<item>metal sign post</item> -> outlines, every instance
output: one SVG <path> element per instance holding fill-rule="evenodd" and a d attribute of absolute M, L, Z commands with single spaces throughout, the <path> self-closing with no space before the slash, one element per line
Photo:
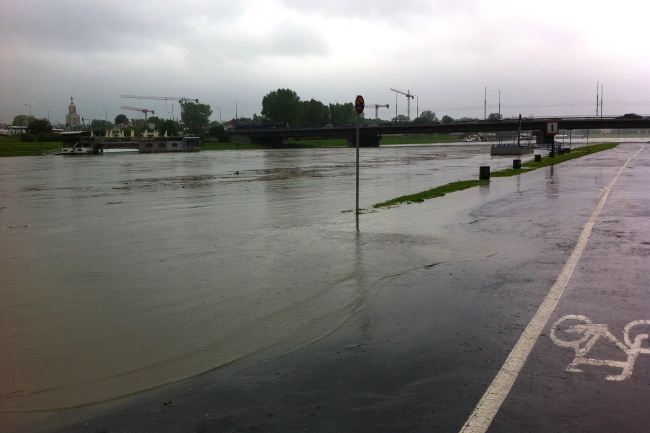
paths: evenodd
<path fill-rule="evenodd" d="M 359 147 L 360 135 L 359 131 L 360 115 L 363 113 L 365 104 L 364 103 L 364 99 L 361 95 L 357 95 L 355 102 L 355 109 L 357 113 L 356 142 L 356 208 L 355 213 L 357 217 L 357 229 L 358 231 L 359 199 Z"/>
<path fill-rule="evenodd" d="M 549 153 L 549 157 L 554 157 L 555 155 L 556 148 L 555 141 L 555 135 L 558 134 L 559 130 L 558 122 L 547 122 L 546 125 L 546 134 L 547 136 L 551 136 L 551 150 Z"/>

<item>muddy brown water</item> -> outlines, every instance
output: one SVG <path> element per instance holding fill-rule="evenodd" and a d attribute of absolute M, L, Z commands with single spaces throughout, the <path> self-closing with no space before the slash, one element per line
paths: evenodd
<path fill-rule="evenodd" d="M 367 231 L 364 266 L 358 266 L 358 240 L 354 219 L 354 149 L 295 150 L 206 152 L 187 154 L 7 158 L 0 160 L 0 297 L 0 411 L 10 413 L 59 410 L 103 402 L 185 379 L 261 352 L 279 356 L 330 333 L 367 301 L 368 288 L 384 277 L 464 255 L 489 255 L 493 252 L 473 250 L 471 238 L 459 244 L 463 249 L 441 249 L 446 234 L 443 210 L 437 222 L 394 219 L 381 212 L 361 215 L 361 228 Z M 374 203 L 455 181 L 477 178 L 480 165 L 490 165 L 493 170 L 512 167 L 511 157 L 490 158 L 488 146 L 471 144 L 361 149 L 361 207 L 368 208 Z M 372 219 L 372 226 L 364 225 L 363 218 Z"/>

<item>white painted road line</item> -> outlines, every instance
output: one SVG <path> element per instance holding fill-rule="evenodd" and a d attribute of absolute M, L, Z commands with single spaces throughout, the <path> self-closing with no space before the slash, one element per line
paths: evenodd
<path fill-rule="evenodd" d="M 590 218 L 582 230 L 577 243 L 572 253 L 554 284 L 521 336 L 502 367 L 462 428 L 460 433 L 482 433 L 486 432 L 512 387 L 531 351 L 559 301 L 588 241 L 590 234 L 611 190 L 626 167 L 644 148 L 643 146 L 636 153 L 625 162 L 602 193 L 599 201 Z"/>

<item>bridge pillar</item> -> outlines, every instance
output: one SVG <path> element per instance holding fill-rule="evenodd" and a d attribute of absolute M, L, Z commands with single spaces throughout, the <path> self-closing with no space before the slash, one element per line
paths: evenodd
<path fill-rule="evenodd" d="M 359 140 L 359 147 L 379 147 L 379 143 L 381 139 L 381 134 L 366 134 L 360 133 Z M 349 136 L 346 138 L 348 147 L 356 147 L 356 135 L 354 136 Z"/>

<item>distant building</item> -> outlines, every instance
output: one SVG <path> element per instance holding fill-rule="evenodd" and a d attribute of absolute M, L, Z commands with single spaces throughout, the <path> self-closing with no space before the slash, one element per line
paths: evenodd
<path fill-rule="evenodd" d="M 71 102 L 68 108 L 69 112 L 66 116 L 66 124 L 70 130 L 78 129 L 81 124 L 81 118 L 78 113 L 77 115 L 76 106 L 73 102 L 73 97 L 70 98 Z"/>

